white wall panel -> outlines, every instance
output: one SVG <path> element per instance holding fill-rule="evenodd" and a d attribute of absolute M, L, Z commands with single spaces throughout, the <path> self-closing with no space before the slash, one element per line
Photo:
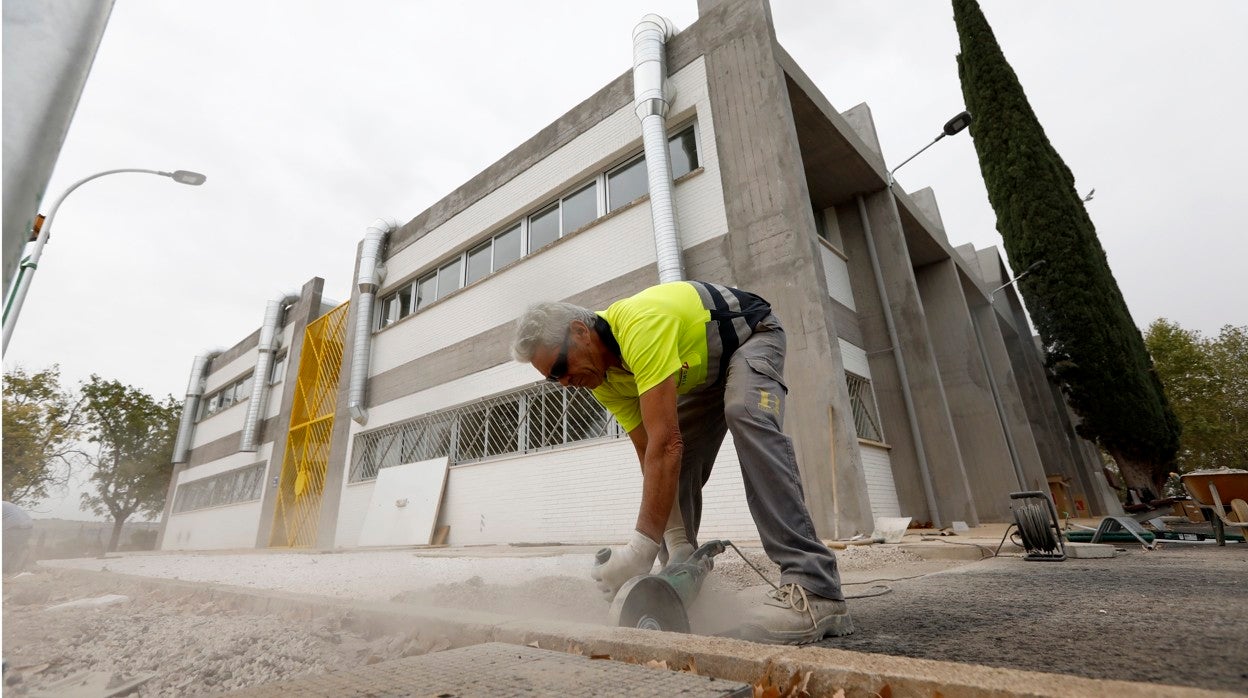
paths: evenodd
<path fill-rule="evenodd" d="M 162 550 L 196 550 L 254 548 L 259 524 L 261 501 L 222 506 L 171 515 L 167 523 L 162 546 Z"/>
<path fill-rule="evenodd" d="M 335 547 L 346 548 L 358 547 L 359 538 L 375 487 L 375 480 L 364 482 L 345 486 L 341 495 L 335 538 Z"/>
<path fill-rule="evenodd" d="M 854 303 L 847 262 L 821 242 L 819 248 L 823 264 L 824 273 L 830 297 L 851 309 L 857 311 Z"/>
<path fill-rule="evenodd" d="M 860 451 L 873 517 L 901 517 L 900 507 L 896 492 L 888 449 L 864 444 L 860 446 Z"/>
<path fill-rule="evenodd" d="M 837 338 L 842 356 L 843 364 L 845 370 L 865 378 L 870 379 L 871 377 L 869 365 L 865 350 L 844 340 Z"/>

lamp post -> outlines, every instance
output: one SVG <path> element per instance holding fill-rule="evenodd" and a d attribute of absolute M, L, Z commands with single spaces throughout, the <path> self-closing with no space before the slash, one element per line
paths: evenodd
<path fill-rule="evenodd" d="M 1014 284 L 1030 273 L 1046 263 L 1047 260 L 1042 259 L 1035 262 L 1022 272 L 1002 285 L 989 292 L 989 303 L 995 302 L 995 293 Z"/>
<path fill-rule="evenodd" d="M 919 467 L 925 496 L 934 526 L 941 527 L 941 519 L 912 394 L 909 385 L 908 374 L 887 294 L 877 253 L 869 225 L 865 203 L 860 195 L 857 201 L 865 227 L 867 248 L 884 314 L 885 322 L 891 345 L 894 361 L 898 371 L 904 404 Z M 888 197 L 897 221 L 901 220 L 893 188 L 895 181 L 893 176 L 896 171 L 914 159 L 944 137 L 954 135 L 965 129 L 971 122 L 972 118 L 969 112 L 964 110 L 945 123 L 940 134 L 931 142 L 892 169 L 887 172 Z"/>
<path fill-rule="evenodd" d="M 6 298 L 3 314 L 3 350 L 6 351 L 19 314 L 43 250 L 49 239 L 52 223 L 59 208 L 67 196 L 79 187 L 87 182 L 104 176 L 121 173 L 142 173 L 168 177 L 179 183 L 194 186 L 202 185 L 206 180 L 206 176 L 197 172 L 178 170 L 172 172 L 135 168 L 123 168 L 104 171 L 89 176 L 77 181 L 64 191 L 53 204 L 42 224 L 38 226 L 37 235 L 30 253 L 20 261 L 18 274 L 13 283 Z"/>

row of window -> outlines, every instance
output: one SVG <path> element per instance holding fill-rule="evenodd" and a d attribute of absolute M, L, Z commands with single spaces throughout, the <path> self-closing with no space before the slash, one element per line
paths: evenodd
<path fill-rule="evenodd" d="M 200 412 L 199 419 L 204 419 L 230 407 L 239 402 L 250 397 L 253 385 L 253 373 L 248 375 L 216 391 L 200 402 Z"/>
<path fill-rule="evenodd" d="M 445 296 L 494 272 L 648 193 L 648 177 L 643 154 L 613 169 L 598 175 L 569 194 L 551 202 L 490 238 L 454 256 L 411 283 L 384 297 L 380 303 L 376 328 L 381 329 Z M 669 139 L 669 156 L 674 179 L 699 168 L 694 126 Z"/>
<path fill-rule="evenodd" d="M 514 392 L 486 399 L 356 435 L 349 482 L 373 480 L 383 468 L 447 456 L 451 463 L 462 463 L 495 456 L 534 452 L 593 438 L 622 436 L 623 432 L 610 414 L 596 401 L 587 389 L 567 389 L 544 381 Z"/>
<path fill-rule="evenodd" d="M 198 418 L 202 420 L 228 408 L 250 397 L 253 389 L 254 372 L 209 395 L 206 399 L 201 399 Z M 269 372 L 268 380 L 270 385 L 281 381 L 285 375 L 287 352 L 283 349 L 272 362 Z"/>
<path fill-rule="evenodd" d="M 212 507 L 257 500 L 261 498 L 265 463 L 262 462 L 180 485 L 176 489 L 172 513 L 179 513 Z"/>

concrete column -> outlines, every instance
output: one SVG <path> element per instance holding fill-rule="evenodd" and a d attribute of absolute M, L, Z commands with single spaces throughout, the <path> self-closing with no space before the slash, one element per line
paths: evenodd
<path fill-rule="evenodd" d="M 957 267 L 952 257 L 914 270 L 936 363 L 943 386 L 968 482 L 981 521 L 1009 521 L 1011 517 L 1009 493 L 1020 490 L 1013 457 L 996 404 L 987 368 L 982 358 L 976 333 L 965 298 Z"/>
<path fill-rule="evenodd" d="M 872 529 L 872 520 L 830 301 L 817 248 L 814 218 L 784 72 L 778 64 L 774 30 L 766 0 L 724 0 L 700 6 L 707 74 L 728 227 L 726 250 L 733 283 L 769 299 L 785 326 L 788 343 L 785 378 L 790 388 L 785 427 L 794 442 L 806 498 L 817 532 L 824 537 L 840 537 Z"/>
<path fill-rule="evenodd" d="M 260 440 L 273 442 L 264 482 L 264 493 L 256 541 L 256 548 L 269 547 L 278 490 L 273 480 L 281 474 L 296 389 L 296 382 L 303 344 L 304 334 L 308 324 L 319 316 L 322 300 L 323 278 L 314 278 L 302 286 L 299 299 L 293 307 L 287 311 L 287 323 L 293 323 L 292 340 L 287 350 L 286 375 L 282 382 L 281 409 L 278 415 L 272 422 L 273 427 L 260 435 Z"/>
<path fill-rule="evenodd" d="M 1020 490 L 1045 490 L 1047 486 L 1043 463 L 1022 396 L 1022 391 L 1015 375 L 1001 329 L 994 311 L 985 303 L 972 308 L 973 319 L 979 326 L 990 368 L 997 384 L 1001 403 L 1014 445 L 1015 453 L 1023 472 L 1025 482 L 1020 484 Z"/>
<path fill-rule="evenodd" d="M 892 313 L 919 430 L 942 525 L 959 519 L 975 525 L 978 519 L 929 333 L 928 325 L 903 231 L 887 189 L 865 197 L 868 219 L 865 226 L 854 203 L 838 208 L 838 217 L 850 264 L 851 281 L 883 421 L 892 452 L 895 480 L 904 513 L 921 520 L 935 520 L 925 498 L 917 446 L 911 437 L 910 419 L 903 400 L 901 373 L 895 361 L 883 313 Z M 867 226 L 873 236 L 887 298 L 885 304 L 878 293 L 865 236 Z"/>

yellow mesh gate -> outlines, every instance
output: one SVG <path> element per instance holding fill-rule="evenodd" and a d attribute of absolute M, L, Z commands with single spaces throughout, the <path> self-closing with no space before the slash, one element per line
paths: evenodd
<path fill-rule="evenodd" d="M 343 352 L 348 303 L 344 303 L 308 325 L 305 332 L 296 381 L 290 424 L 281 472 L 270 545 L 277 547 L 312 547 L 316 542 L 322 492 L 324 488 L 333 428 L 339 375 Z"/>

